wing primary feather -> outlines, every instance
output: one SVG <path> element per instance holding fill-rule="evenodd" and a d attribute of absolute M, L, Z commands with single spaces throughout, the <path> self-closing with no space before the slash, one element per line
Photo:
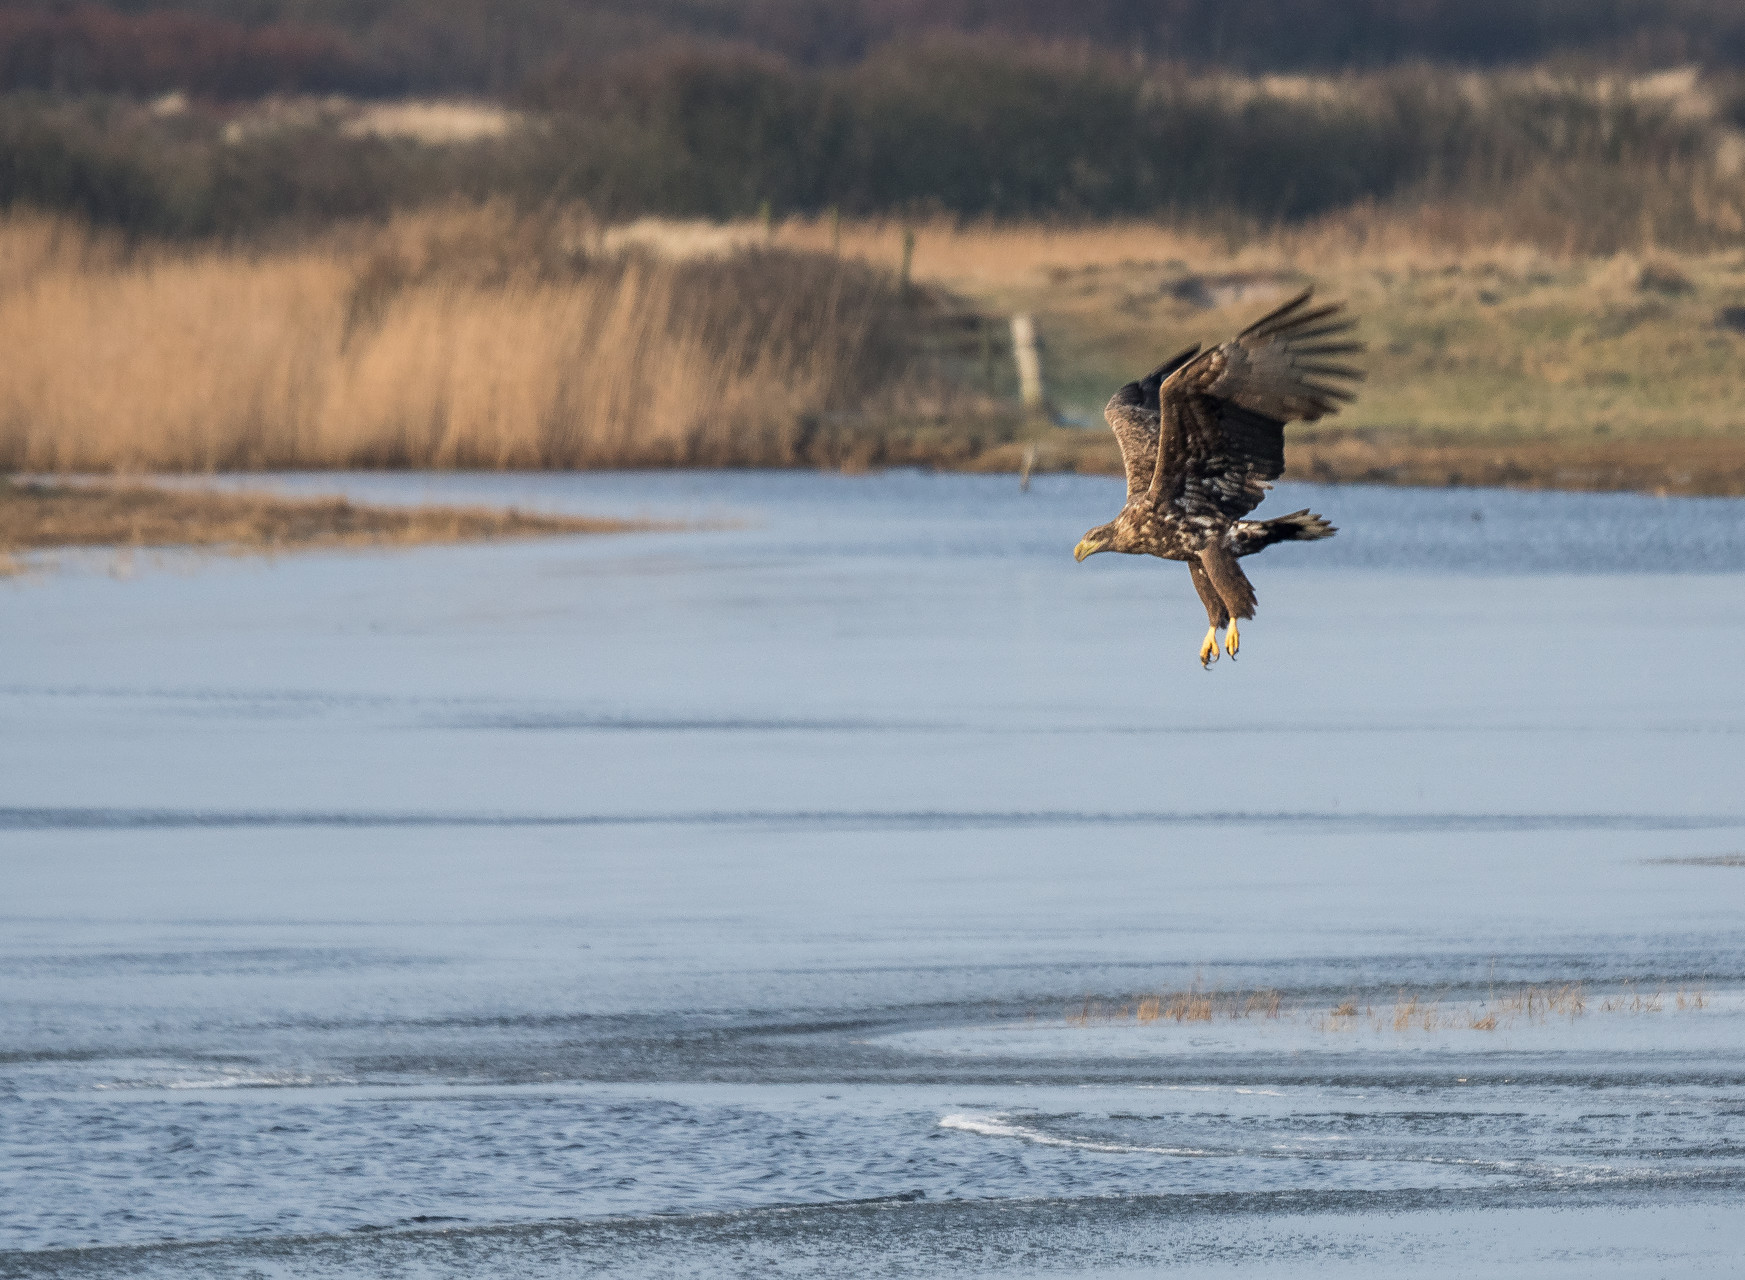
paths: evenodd
<path fill-rule="evenodd" d="M 1183 365 L 1201 350 L 1200 344 L 1195 344 L 1166 361 L 1140 381 L 1146 384 L 1154 380 L 1161 381 Z"/>
<path fill-rule="evenodd" d="M 1304 290 L 1274 310 L 1261 317 L 1238 335 L 1239 339 L 1245 337 L 1256 335 L 1268 325 L 1304 305 L 1313 295 L 1312 287 Z"/>
<path fill-rule="evenodd" d="M 1174 397 L 1160 412 L 1157 446 L 1153 472 L 1147 491 L 1148 497 L 1154 501 L 1161 489 L 1166 460 L 1173 451 L 1169 447 L 1172 436 L 1178 441 L 1182 438 L 1180 416 L 1186 409 L 1185 403 L 1178 397 Z"/>
<path fill-rule="evenodd" d="M 1356 322 L 1349 318 L 1342 318 L 1332 323 L 1321 325 L 1314 325 L 1304 328 L 1294 328 L 1290 330 L 1290 340 L 1295 341 L 1305 341 L 1345 334 L 1356 328 Z"/>
<path fill-rule="evenodd" d="M 1139 383 L 1143 407 L 1154 410 L 1160 409 L 1160 387 L 1167 378 L 1194 358 L 1201 349 L 1198 343 L 1179 353 L 1161 365 Z"/>
<path fill-rule="evenodd" d="M 1280 318 L 1274 322 L 1257 326 L 1241 336 L 1255 338 L 1276 336 L 1288 332 L 1298 332 L 1302 326 L 1308 326 L 1332 316 L 1340 310 L 1342 304 L 1334 303 L 1302 313 Z"/>

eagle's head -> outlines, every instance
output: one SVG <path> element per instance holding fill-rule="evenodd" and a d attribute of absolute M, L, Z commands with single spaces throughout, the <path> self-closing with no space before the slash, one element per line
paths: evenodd
<path fill-rule="evenodd" d="M 1090 530 L 1079 542 L 1074 551 L 1075 560 L 1080 562 L 1088 556 L 1100 552 L 1116 549 L 1119 532 L 1116 521 Z"/>

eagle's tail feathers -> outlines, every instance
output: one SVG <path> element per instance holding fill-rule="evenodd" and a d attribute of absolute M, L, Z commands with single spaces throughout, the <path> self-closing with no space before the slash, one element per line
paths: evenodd
<path fill-rule="evenodd" d="M 1338 530 L 1323 517 L 1304 509 L 1293 513 L 1261 522 L 1270 534 L 1269 541 L 1313 541 L 1333 536 Z"/>
<path fill-rule="evenodd" d="M 1237 526 L 1239 556 L 1252 554 L 1278 542 L 1291 541 L 1312 541 L 1331 537 L 1338 530 L 1322 516 L 1305 509 L 1287 515 L 1263 521 L 1242 521 Z"/>

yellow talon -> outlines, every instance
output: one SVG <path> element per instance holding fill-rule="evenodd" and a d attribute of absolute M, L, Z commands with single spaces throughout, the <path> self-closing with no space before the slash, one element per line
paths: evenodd
<path fill-rule="evenodd" d="M 1234 660 L 1236 656 L 1240 645 L 1240 639 L 1236 620 L 1232 618 L 1229 622 L 1225 640 L 1225 650 Z"/>
<path fill-rule="evenodd" d="M 1209 628 L 1200 648 L 1199 657 L 1203 667 L 1207 669 L 1220 657 L 1216 631 L 1216 625 Z"/>

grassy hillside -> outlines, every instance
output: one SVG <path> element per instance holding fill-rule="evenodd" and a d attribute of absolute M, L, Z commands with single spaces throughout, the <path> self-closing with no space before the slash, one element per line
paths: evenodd
<path fill-rule="evenodd" d="M 1320 430 L 1408 429 L 1428 438 L 1449 434 L 1499 439 L 1729 434 L 1745 430 L 1739 378 L 1745 334 L 1720 322 L 1723 310 L 1745 306 L 1745 252 L 1680 253 L 1655 247 L 1605 255 L 1562 254 L 1500 238 L 1500 228 L 1469 228 L 1498 238 L 1454 239 L 1446 226 L 1354 218 L 1232 246 L 1213 236 L 1138 224 L 1071 230 L 1033 227 L 925 225 L 916 232 L 913 270 L 997 312 L 1033 311 L 1047 338 L 1054 396 L 1071 415 L 1095 417 L 1110 390 L 1184 345 L 1227 337 L 1268 305 L 1307 284 L 1348 301 L 1362 322 L 1371 377 L 1358 404 Z M 899 228 L 855 225 L 841 236 L 846 251 L 872 262 L 894 262 L 901 253 Z M 798 245 L 822 245 L 833 235 L 827 224 L 797 224 L 782 235 Z"/>
<path fill-rule="evenodd" d="M 1064 413 L 1094 427 L 1039 433 L 1038 466 L 1116 470 L 1118 458 L 1100 423 L 1101 405 L 1113 388 L 1189 344 L 1221 341 L 1289 292 L 1307 285 L 1350 303 L 1370 349 L 1364 361 L 1370 375 L 1356 404 L 1338 417 L 1290 428 L 1292 475 L 1333 480 L 1639 489 L 1692 493 L 1745 493 L 1745 407 L 1739 373 L 1745 354 L 1745 252 L 1682 253 L 1653 247 L 1604 256 L 1556 252 L 1514 241 L 1494 219 L 1350 217 L 1234 245 L 1219 237 L 1138 224 L 1082 229 L 926 226 L 915 233 L 914 271 L 991 312 L 1031 311 L 1044 334 L 1051 395 Z M 873 262 L 897 260 L 903 230 L 893 226 L 796 224 L 782 233 L 798 245 L 840 239 L 845 251 Z M 990 449 L 979 465 L 1016 468 L 1022 447 Z"/>

